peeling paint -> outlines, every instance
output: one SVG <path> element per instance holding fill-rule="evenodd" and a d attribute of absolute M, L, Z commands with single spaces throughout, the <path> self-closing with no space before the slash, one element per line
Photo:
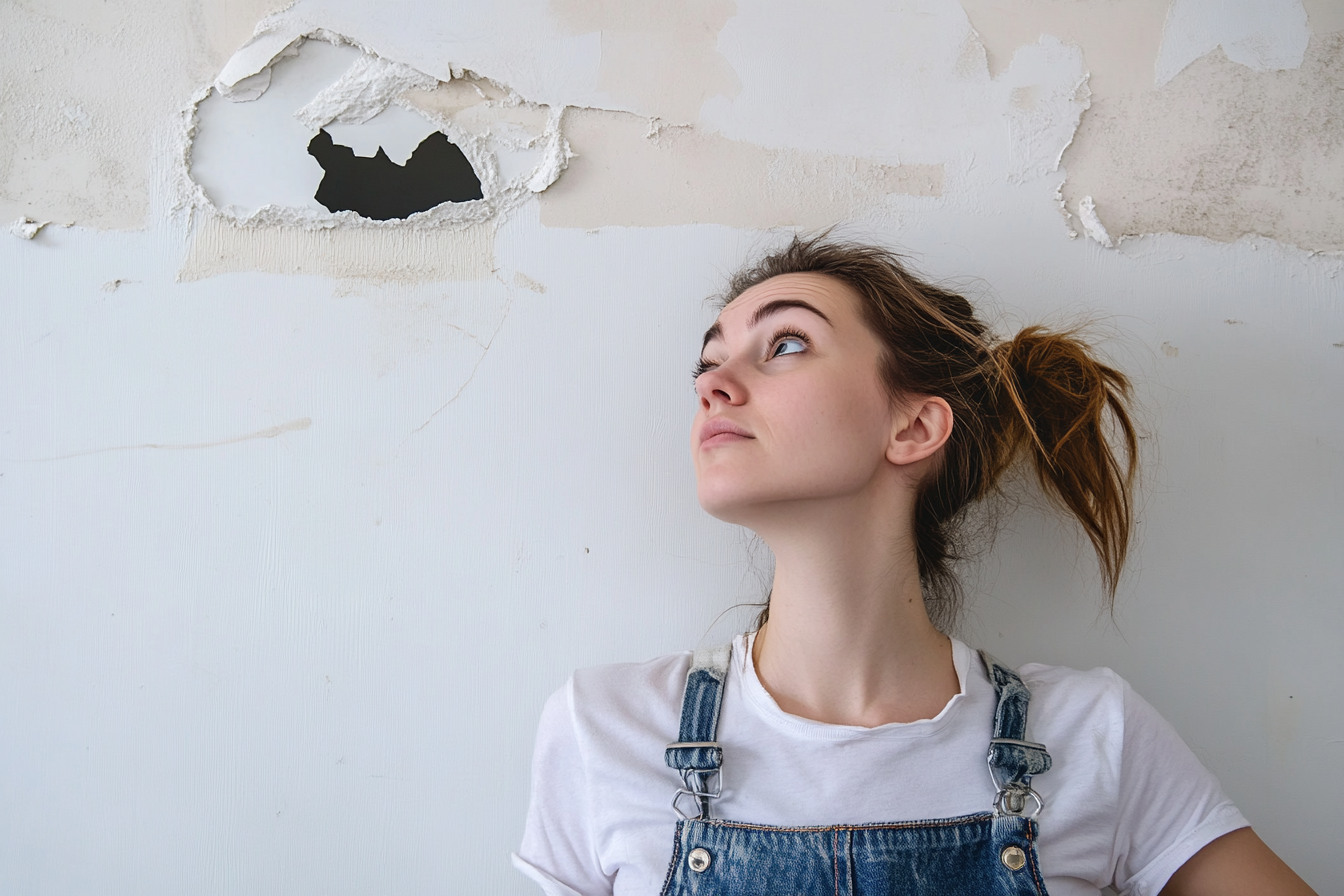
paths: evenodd
<path fill-rule="evenodd" d="M 1091 95 L 1080 49 L 1045 35 L 1038 43 L 1021 48 L 1015 53 L 1012 64 L 999 80 L 1011 89 L 1007 119 L 1009 131 L 1008 181 L 1019 183 L 1056 171 L 1064 152 L 1072 140 L 1083 112 L 1091 105 Z"/>
<path fill-rule="evenodd" d="M 459 69 L 447 83 L 398 61 L 382 58 L 345 36 L 322 30 L 298 36 L 284 30 L 268 40 L 264 30 L 224 67 L 230 91 L 267 72 L 266 84 L 254 83 L 242 98 L 217 93 L 201 98 L 184 157 L 188 172 L 184 188 L 197 220 L 179 277 L 188 281 L 228 271 L 250 270 L 398 280 L 484 279 L 492 274 L 494 231 L 505 216 L 534 193 L 549 188 L 568 164 L 571 152 L 562 131 L 563 110 L 530 103 L 501 84 Z M 403 219 L 371 220 L 349 211 L 330 212 L 313 198 L 323 172 L 307 152 L 308 139 L 323 126 L 342 142 L 372 154 L 387 142 L 389 157 L 400 165 L 424 136 L 440 130 L 463 151 L 481 182 L 482 199 L 441 204 Z"/>
<path fill-rule="evenodd" d="M 887 165 L 868 159 L 789 149 L 772 149 L 683 126 L 668 126 L 628 113 L 573 108 L 566 114 L 566 132 L 576 152 L 563 179 L 538 197 L 543 225 L 594 229 L 605 226 L 664 226 L 695 223 L 715 223 L 738 227 L 825 226 L 850 217 L 894 194 L 934 198 L 942 194 L 944 174 L 942 165 Z"/>
<path fill-rule="evenodd" d="M 735 96 L 742 86 L 730 63 L 718 50 L 718 33 L 736 12 L 735 0 L 686 0 L 676 3 L 624 3 L 619 0 L 550 0 L 550 12 L 570 34 L 600 33 L 601 55 L 596 87 L 610 98 L 611 104 L 625 110 L 678 123 L 695 123 L 706 98 Z"/>
<path fill-rule="evenodd" d="M 483 79 L 462 71 L 478 100 L 454 112 L 473 111 L 471 126 L 459 126 L 453 115 L 425 100 L 441 86 L 438 79 L 399 62 L 381 57 L 351 38 L 325 30 L 298 36 L 283 30 L 270 43 L 261 34 L 242 49 L 226 68 L 235 86 L 263 71 L 276 70 L 266 88 L 242 103 L 228 102 L 216 95 L 201 98 L 185 155 L 190 173 L 188 204 L 244 226 L 326 228 L 470 227 L 498 221 L 532 194 L 550 187 L 567 164 L 571 153 L 561 130 L 563 110 L 533 105 L 497 84 L 494 98 L 478 88 Z M 330 126 L 334 137 L 343 141 L 357 134 L 338 126 L 366 126 L 374 136 L 389 130 L 412 148 L 431 132 L 440 130 L 463 151 L 481 181 L 482 200 L 443 204 L 400 220 L 375 222 L 351 212 L 331 213 L 311 198 L 321 171 L 307 155 L 307 143 L 319 127 Z M 500 132 L 478 126 L 482 119 L 478 105 L 490 110 L 525 107 L 540 126 L 529 131 L 508 115 Z M 501 156 L 520 153 L 526 161 L 509 169 L 501 166 Z M 328 73 L 338 68 L 340 75 L 327 83 Z M 383 131 L 373 126 L 388 115 Z M 271 177 L 271 182 L 259 187 L 258 178 Z"/>
<path fill-rule="evenodd" d="M 1079 201 L 1078 212 L 1079 220 L 1087 236 L 1106 248 L 1114 248 L 1114 242 L 1097 215 L 1095 204 L 1091 196 L 1085 196 Z"/>
<path fill-rule="evenodd" d="M 1231 242 L 1246 234 L 1260 234 L 1310 250 L 1344 252 L 1344 124 L 1339 98 L 1344 95 L 1344 31 L 1312 39 L 1299 69 L 1259 72 L 1231 61 L 1218 49 L 1191 64 L 1162 88 L 1096 102 L 1083 118 L 1074 141 L 1063 157 L 1068 176 L 1062 192 L 1070 208 L 1078 210 L 1088 197 L 1095 199 L 1097 220 L 1113 240 L 1146 233 L 1175 232 Z"/>
<path fill-rule="evenodd" d="M 1258 72 L 1294 69 L 1301 65 L 1310 33 L 1307 14 L 1300 0 L 1253 0 L 1236 4 L 1236 15 L 1230 15 L 1225 0 L 1174 0 L 1163 30 L 1162 42 L 1155 66 L 1155 79 L 1158 86 L 1165 85 L 1190 63 L 1220 47 L 1227 59 Z"/>
<path fill-rule="evenodd" d="M 50 222 L 39 222 L 26 217 L 21 217 L 9 225 L 9 232 L 20 239 L 31 240 Z"/>
<path fill-rule="evenodd" d="M 1089 85 L 1095 97 L 1146 89 L 1153 85 L 1152 67 L 1157 57 L 1170 0 L 1030 0 L 961 0 L 961 5 L 984 46 L 990 74 L 997 78 L 1006 71 L 1017 49 L 1037 43 L 1044 34 L 1081 47 L 1086 68 L 1090 73 Z"/>

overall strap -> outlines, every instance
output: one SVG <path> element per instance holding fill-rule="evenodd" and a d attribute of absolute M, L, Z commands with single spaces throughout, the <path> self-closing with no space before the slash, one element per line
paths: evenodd
<path fill-rule="evenodd" d="M 1033 818 L 1043 807 L 1043 800 L 1030 786 L 1031 776 L 1047 772 L 1051 767 L 1051 758 L 1044 745 L 1027 740 L 1026 731 L 1030 692 L 1017 673 L 982 650 L 980 654 L 998 698 L 994 719 L 994 728 L 988 754 L 990 773 L 997 791 L 994 806 L 996 815 L 1027 815 L 1028 799 L 1036 802 L 1035 810 L 1029 813 Z"/>
<path fill-rule="evenodd" d="M 731 644 L 694 651 L 687 677 L 682 704 L 678 742 L 669 744 L 665 752 L 666 764 L 681 774 L 685 786 L 673 798 L 673 808 L 684 818 L 697 817 L 708 820 L 710 800 L 720 795 L 722 786 L 722 749 L 716 740 L 717 728 L 731 652 Z M 688 795 L 698 803 L 699 816 L 689 816 L 680 808 L 679 801 Z M 712 777 L 715 781 L 715 789 L 711 791 L 708 786 Z"/>

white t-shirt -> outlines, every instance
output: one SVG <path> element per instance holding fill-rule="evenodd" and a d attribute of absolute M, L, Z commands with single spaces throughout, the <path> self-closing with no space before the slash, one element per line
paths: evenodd
<path fill-rule="evenodd" d="M 1027 736 L 1046 745 L 1054 761 L 1051 770 L 1031 780 L 1046 806 L 1039 816 L 1038 856 L 1050 896 L 1094 896 L 1107 885 L 1127 896 L 1156 896 L 1172 874 L 1205 844 L 1248 823 L 1168 723 L 1121 678 L 1106 667 L 1085 672 L 1031 663 L 1017 671 L 1032 692 Z M 723 796 L 712 803 L 714 817 L 777 826 L 803 826 L 936 819 L 990 811 L 995 793 L 985 759 L 997 698 L 981 661 L 963 642 L 952 641 L 959 691 L 935 718 L 868 728 L 820 723 L 782 712 L 756 676 L 746 635 L 735 639 L 717 736 L 723 750 Z M 550 896 L 658 896 L 672 853 L 676 820 L 670 801 L 681 784 L 678 774 L 664 764 L 664 749 L 678 734 L 681 702 L 691 655 L 683 652 L 638 664 L 619 664 L 580 670 L 548 700 L 541 717 L 534 756 L 531 803 L 523 842 L 512 861 Z"/>

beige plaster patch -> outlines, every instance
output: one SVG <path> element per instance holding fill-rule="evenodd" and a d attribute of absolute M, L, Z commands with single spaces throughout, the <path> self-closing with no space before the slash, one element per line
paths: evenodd
<path fill-rule="evenodd" d="M 943 165 L 885 165 L 869 159 L 787 149 L 772 149 L 701 132 L 690 126 L 662 127 L 630 113 L 571 108 L 565 114 L 565 132 L 576 154 L 562 178 L 538 197 L 542 224 L 555 227 L 595 228 L 609 225 L 648 226 L 712 223 L 745 228 L 792 226 L 820 227 L 838 222 L 892 194 L 933 197 L 942 195 Z"/>
<path fill-rule="evenodd" d="M 145 225 L 149 207 L 151 160 L 157 155 L 154 140 L 176 121 L 174 115 L 201 83 L 208 83 L 232 51 L 250 35 L 257 20 L 285 3 L 281 0 L 241 0 L 231 3 L 163 3 L 156 0 L 46 0 L 39 2 L 0 3 L 0 33 L 24 37 L 0 56 L 0 222 L 22 217 L 106 229 L 136 229 Z"/>
<path fill-rule="evenodd" d="M 200 280 L 222 273 L 247 271 L 389 281 L 442 281 L 483 280 L 494 276 L 494 246 L 496 226 L 493 222 L 457 230 L 399 227 L 376 227 L 311 229 L 295 226 L 241 226 L 210 213 L 199 213 L 178 278 L 182 281 Z"/>
<path fill-rule="evenodd" d="M 1316 36 L 1323 36 L 1336 31 L 1344 30 L 1344 3 L 1339 0 L 1302 0 L 1303 6 L 1308 16 L 1309 25 Z"/>
<path fill-rule="evenodd" d="M 729 61 L 717 50 L 718 33 L 736 12 L 735 0 L 681 0 L 675 3 L 631 2 L 624 0 L 551 0 L 550 10 L 570 34 L 601 32 L 601 54 L 597 85 L 616 105 L 641 114 L 678 123 L 695 123 L 705 100 L 714 96 L 735 96 L 741 85 Z"/>
<path fill-rule="evenodd" d="M 995 77 L 1006 70 L 1017 48 L 1037 43 L 1042 35 L 1051 35 L 1081 47 L 1090 76 L 1089 83 L 1094 97 L 1149 88 L 1153 85 L 1154 70 L 1170 0 L 960 0 L 963 8 L 985 47 L 990 73 Z"/>
<path fill-rule="evenodd" d="M 1087 196 L 1094 200 L 1096 216 L 1112 238 L 1155 232 L 1178 232 L 1229 242 L 1247 234 L 1260 234 L 1311 250 L 1344 251 L 1344 121 L 1339 98 L 1344 95 L 1344 31 L 1312 39 L 1300 69 L 1258 73 L 1231 61 L 1219 50 L 1198 59 L 1160 89 L 1098 99 L 1084 117 L 1062 163 L 1069 173 L 1062 196 L 1075 214 Z"/>

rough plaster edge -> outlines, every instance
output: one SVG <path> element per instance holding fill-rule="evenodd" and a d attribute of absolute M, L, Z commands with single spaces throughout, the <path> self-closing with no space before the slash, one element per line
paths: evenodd
<path fill-rule="evenodd" d="M 214 91 L 232 90 L 247 81 L 251 84 L 243 101 L 254 101 L 264 94 L 270 80 L 254 80 L 287 55 L 294 55 L 305 40 L 322 40 L 337 46 L 351 46 L 382 65 L 366 66 L 370 79 L 375 81 L 389 72 L 400 76 L 413 71 L 438 84 L 439 78 L 382 56 L 355 39 L 324 29 L 299 32 L 272 27 L 270 16 L 259 24 L 252 39 L 228 61 L 216 82 L 195 92 L 183 112 L 176 181 L 178 196 L 173 209 L 197 209 L 237 225 L 247 227 L 297 227 L 314 230 L 345 228 L 396 230 L 409 228 L 464 229 L 501 219 L 534 193 L 542 192 L 557 180 L 574 155 L 562 131 L 565 107 L 548 107 L 526 101 L 508 86 L 463 68 L 449 66 L 452 79 L 472 77 L 488 82 L 505 94 L 505 100 L 485 100 L 485 104 L 547 110 L 548 122 L 542 134 L 525 143 L 485 134 L 471 134 L 444 117 L 436 115 L 395 97 L 394 103 L 427 119 L 458 145 L 481 177 L 483 199 L 462 203 L 446 203 L 402 219 L 383 221 L 369 219 L 349 211 L 335 213 L 268 205 L 245 217 L 217 208 L 190 174 L 191 150 L 198 124 L 197 107 Z M 513 149 L 540 149 L 542 158 L 538 165 L 501 185 L 498 164 L 488 145 L 492 138 Z"/>
<path fill-rule="evenodd" d="M 1091 196 L 1085 196 L 1078 204 L 1078 216 L 1083 229 L 1087 236 L 1104 247 L 1110 249 L 1115 248 L 1115 243 L 1100 220 L 1096 212 L 1095 204 Z"/>

